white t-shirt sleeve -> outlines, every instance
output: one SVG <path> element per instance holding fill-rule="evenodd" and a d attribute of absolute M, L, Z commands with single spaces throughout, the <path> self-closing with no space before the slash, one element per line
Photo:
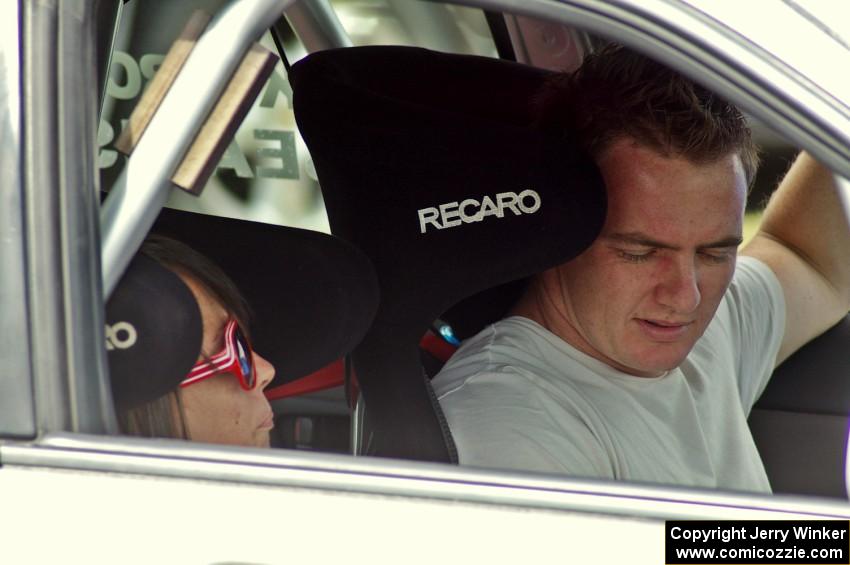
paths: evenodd
<path fill-rule="evenodd" d="M 489 468 L 508 469 L 564 474 L 576 477 L 615 477 L 610 461 L 601 445 L 580 418 L 561 411 L 553 412 L 544 399 L 541 403 L 518 375 L 515 379 L 504 373 L 481 373 L 470 379 L 458 390 L 442 395 L 440 399 L 457 447 L 461 465 Z"/>
<path fill-rule="evenodd" d="M 737 360 L 736 372 L 742 405 L 747 415 L 769 381 L 784 334 L 785 322 L 785 306 L 783 290 L 777 278 L 766 264 L 752 257 L 741 256 L 738 260 L 735 276 L 718 311 L 715 322 L 725 326 L 726 333 L 730 336 L 733 358 Z"/>

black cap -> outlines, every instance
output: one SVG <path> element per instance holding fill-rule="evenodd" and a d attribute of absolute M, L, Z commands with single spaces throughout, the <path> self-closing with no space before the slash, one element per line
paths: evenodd
<path fill-rule="evenodd" d="M 131 408 L 157 398 L 176 388 L 192 367 L 201 351 L 203 332 L 201 316 L 198 304 L 188 286 L 175 274 L 144 255 L 136 255 L 109 300 L 106 309 L 106 343 L 114 401 L 119 409 Z"/>

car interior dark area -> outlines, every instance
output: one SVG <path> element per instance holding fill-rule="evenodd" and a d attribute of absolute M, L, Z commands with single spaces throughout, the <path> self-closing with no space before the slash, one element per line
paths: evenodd
<path fill-rule="evenodd" d="M 208 176 L 221 186 L 209 191 L 215 205 L 193 207 L 186 192 L 162 208 L 149 230 L 189 244 L 221 266 L 242 290 L 254 311 L 255 347 L 276 367 L 276 377 L 265 393 L 275 411 L 272 447 L 452 464 L 458 464 L 457 448 L 430 381 L 461 343 L 506 314 L 519 297 L 529 277 L 578 256 L 600 234 L 606 215 L 605 185 L 595 164 L 570 139 L 556 138 L 538 123 L 536 93 L 552 78 L 554 67 L 519 59 L 508 32 L 512 18 L 489 10 L 484 21 L 495 52 L 488 56 L 417 46 L 383 44 L 309 47 L 302 20 L 281 17 L 273 26 L 264 45 L 282 61 L 253 94 L 258 110 L 240 109 L 247 133 L 237 133 L 239 122 L 227 127 Z M 774 493 L 847 499 L 845 466 L 850 418 L 850 316 L 794 354 L 778 367 L 748 419 Z M 144 37 L 157 20 L 145 0 L 97 1 L 98 82 L 102 108 L 100 144 L 101 189 L 108 191 L 126 161 L 112 146 L 167 50 L 164 40 Z M 760 129 L 771 140 L 747 206 L 750 213 L 762 207 L 797 150 Z M 280 244 L 290 226 L 327 232 L 344 243 L 346 255 L 316 257 L 309 249 Z M 341 285 L 327 288 L 300 274 L 299 266 L 311 261 L 336 274 Z M 264 201 L 280 208 L 303 208 L 302 215 L 250 217 Z M 579 53 L 606 41 L 586 31 L 570 30 Z M 297 310 L 299 320 L 315 319 L 315 324 L 287 325 L 280 320 Z M 282 180 L 300 187 L 256 188 L 265 182 Z M 269 115 L 283 116 L 284 126 L 269 125 Z M 202 7 L 212 13 L 224 2 L 207 2 Z M 118 32 L 129 21 L 132 32 Z"/>

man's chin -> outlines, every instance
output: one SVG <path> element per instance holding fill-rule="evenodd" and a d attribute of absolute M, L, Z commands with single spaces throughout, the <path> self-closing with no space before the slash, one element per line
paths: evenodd
<path fill-rule="evenodd" d="M 632 365 L 634 374 L 643 377 L 656 377 L 661 376 L 680 366 L 688 355 L 678 355 L 676 356 L 666 356 L 663 358 L 657 358 L 647 359 L 646 357 L 638 360 Z"/>
<path fill-rule="evenodd" d="M 654 345 L 642 351 L 637 355 L 635 360 L 645 371 L 660 374 L 673 370 L 680 366 L 685 360 L 695 344 L 689 340 L 687 343 L 668 344 L 663 346 Z"/>

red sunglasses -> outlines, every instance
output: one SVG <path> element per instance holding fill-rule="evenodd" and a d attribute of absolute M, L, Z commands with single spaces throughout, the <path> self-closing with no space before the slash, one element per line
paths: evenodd
<path fill-rule="evenodd" d="M 256 384 L 256 372 L 253 362 L 252 348 L 235 319 L 230 319 L 224 328 L 225 345 L 223 350 L 207 359 L 197 362 L 179 386 L 184 387 L 222 373 L 228 372 L 234 374 L 238 379 L 242 388 L 246 390 L 252 390 Z"/>

